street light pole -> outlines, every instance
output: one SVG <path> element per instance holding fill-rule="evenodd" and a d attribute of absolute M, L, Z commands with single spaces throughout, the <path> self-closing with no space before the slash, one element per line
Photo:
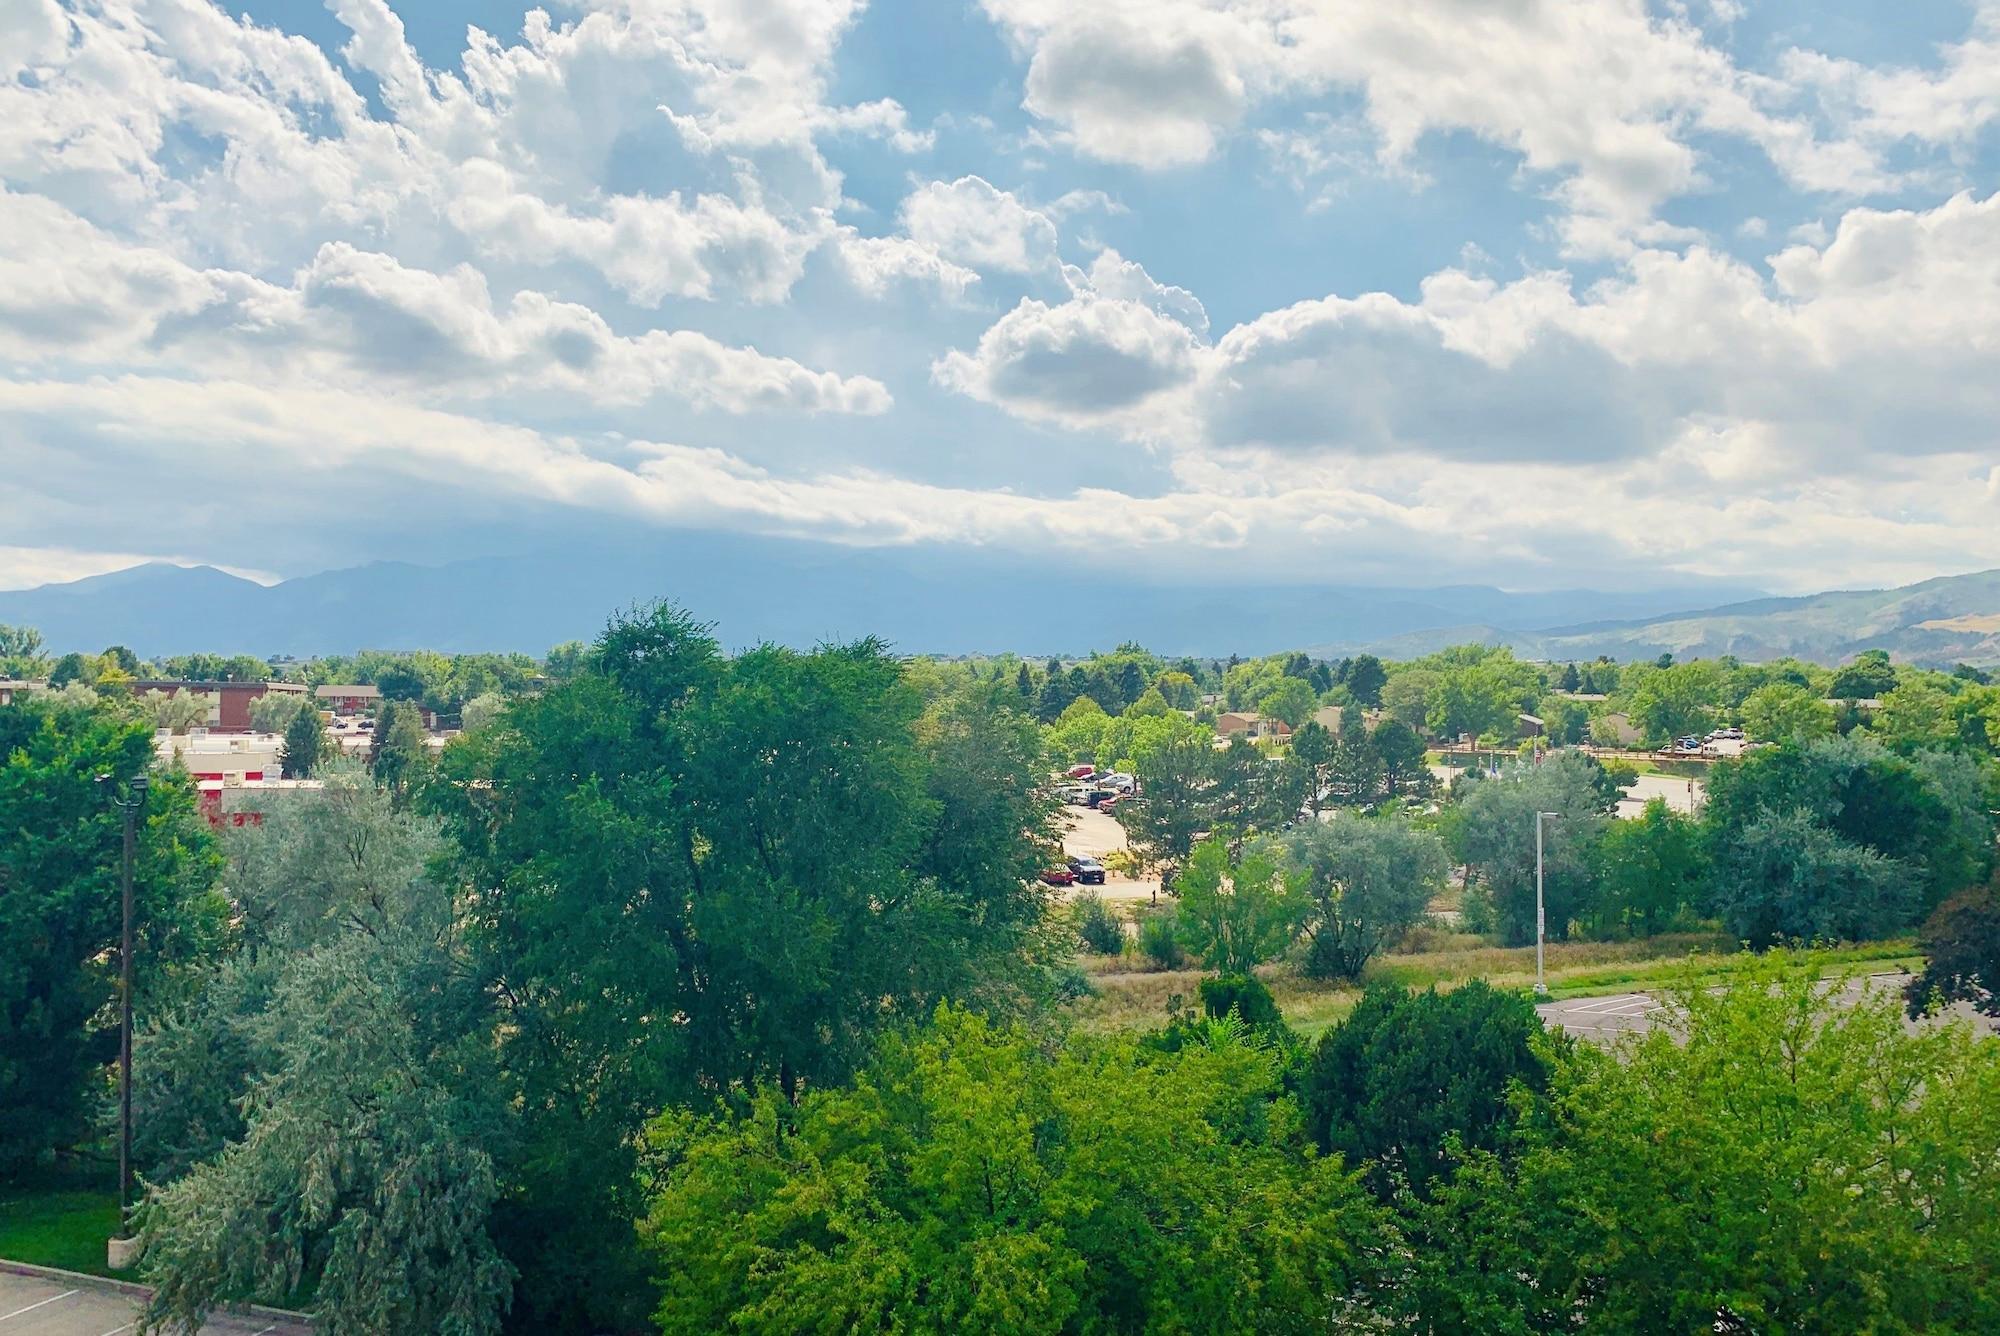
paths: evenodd
<path fill-rule="evenodd" d="M 1548 991 L 1545 980 L 1544 957 L 1545 923 L 1544 892 L 1544 820 L 1560 817 L 1558 813 L 1537 811 L 1535 815 L 1536 855 L 1536 979 L 1535 990 L 1538 995 L 1546 995 Z"/>
<path fill-rule="evenodd" d="M 137 816 L 144 805 L 148 781 L 143 774 L 129 780 L 127 797 L 112 796 L 111 802 L 121 810 L 123 821 L 121 877 L 122 923 L 120 959 L 120 1121 L 119 1178 L 121 1230 L 125 1228 L 130 1218 L 132 1179 L 131 1153 L 132 1137 L 132 1054 L 134 923 L 134 870 Z M 98 776 L 99 784 L 111 784 L 112 776 Z"/>

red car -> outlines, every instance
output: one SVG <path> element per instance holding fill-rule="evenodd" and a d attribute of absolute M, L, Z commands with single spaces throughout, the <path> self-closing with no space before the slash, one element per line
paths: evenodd
<path fill-rule="evenodd" d="M 1080 764 L 1069 769 L 1066 773 L 1069 778 L 1080 780 L 1087 779 L 1094 775 L 1095 771 L 1094 766 L 1087 764 Z"/>
<path fill-rule="evenodd" d="M 1122 800 L 1122 796 L 1114 793 L 1101 799 L 1096 805 L 1096 809 L 1102 813 L 1112 813 L 1114 809 Z"/>
<path fill-rule="evenodd" d="M 1058 865 L 1044 870 L 1040 875 L 1041 881 L 1052 886 L 1071 886 L 1076 880 L 1076 873 L 1066 865 Z"/>

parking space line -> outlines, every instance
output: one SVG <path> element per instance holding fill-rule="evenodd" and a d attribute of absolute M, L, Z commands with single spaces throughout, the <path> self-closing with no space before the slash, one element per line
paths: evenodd
<path fill-rule="evenodd" d="M 4 1315 L 0 1315 L 0 1322 L 5 1322 L 50 1304 L 80 1293 L 79 1289 L 72 1289 L 62 1293 L 26 1306 Z"/>
<path fill-rule="evenodd" d="M 120 1336 L 120 1334 L 129 1330 L 136 1324 L 130 1322 L 101 1334 L 101 1336 Z"/>

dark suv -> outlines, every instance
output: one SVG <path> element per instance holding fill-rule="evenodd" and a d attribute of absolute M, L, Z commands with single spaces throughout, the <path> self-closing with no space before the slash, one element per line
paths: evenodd
<path fill-rule="evenodd" d="M 1099 860 L 1088 857 L 1071 857 L 1067 860 L 1069 869 L 1073 872 L 1078 882 L 1087 885 L 1103 885 L 1106 880 L 1106 870 Z"/>

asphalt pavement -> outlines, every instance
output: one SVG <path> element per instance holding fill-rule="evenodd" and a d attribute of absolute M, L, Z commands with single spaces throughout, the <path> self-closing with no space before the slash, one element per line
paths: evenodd
<path fill-rule="evenodd" d="M 1622 1035 L 1648 1032 L 1664 1012 L 1664 1004 L 1651 993 L 1636 992 L 1543 1002 L 1536 1006 L 1545 1026 L 1559 1026 L 1569 1033 L 1597 1041 L 1611 1041 Z M 1844 1005 L 1850 1005 L 1868 992 L 1885 989 L 1900 992 L 1912 977 L 1904 971 L 1891 971 L 1859 976 L 1845 981 L 1836 997 Z M 1962 1004 L 1946 1011 L 1948 1016 L 1965 1019 L 1990 1032 L 2000 1031 L 2000 1024 Z M 1911 1021 L 1913 1027 L 1925 1022 Z"/>
<path fill-rule="evenodd" d="M 135 1288 L 83 1277 L 42 1274 L 18 1274 L 0 1269 L 0 1336 L 121 1336 L 134 1330 L 140 1299 Z M 200 1327 L 200 1336 L 309 1336 L 311 1326 L 273 1314 L 217 1314 Z"/>

